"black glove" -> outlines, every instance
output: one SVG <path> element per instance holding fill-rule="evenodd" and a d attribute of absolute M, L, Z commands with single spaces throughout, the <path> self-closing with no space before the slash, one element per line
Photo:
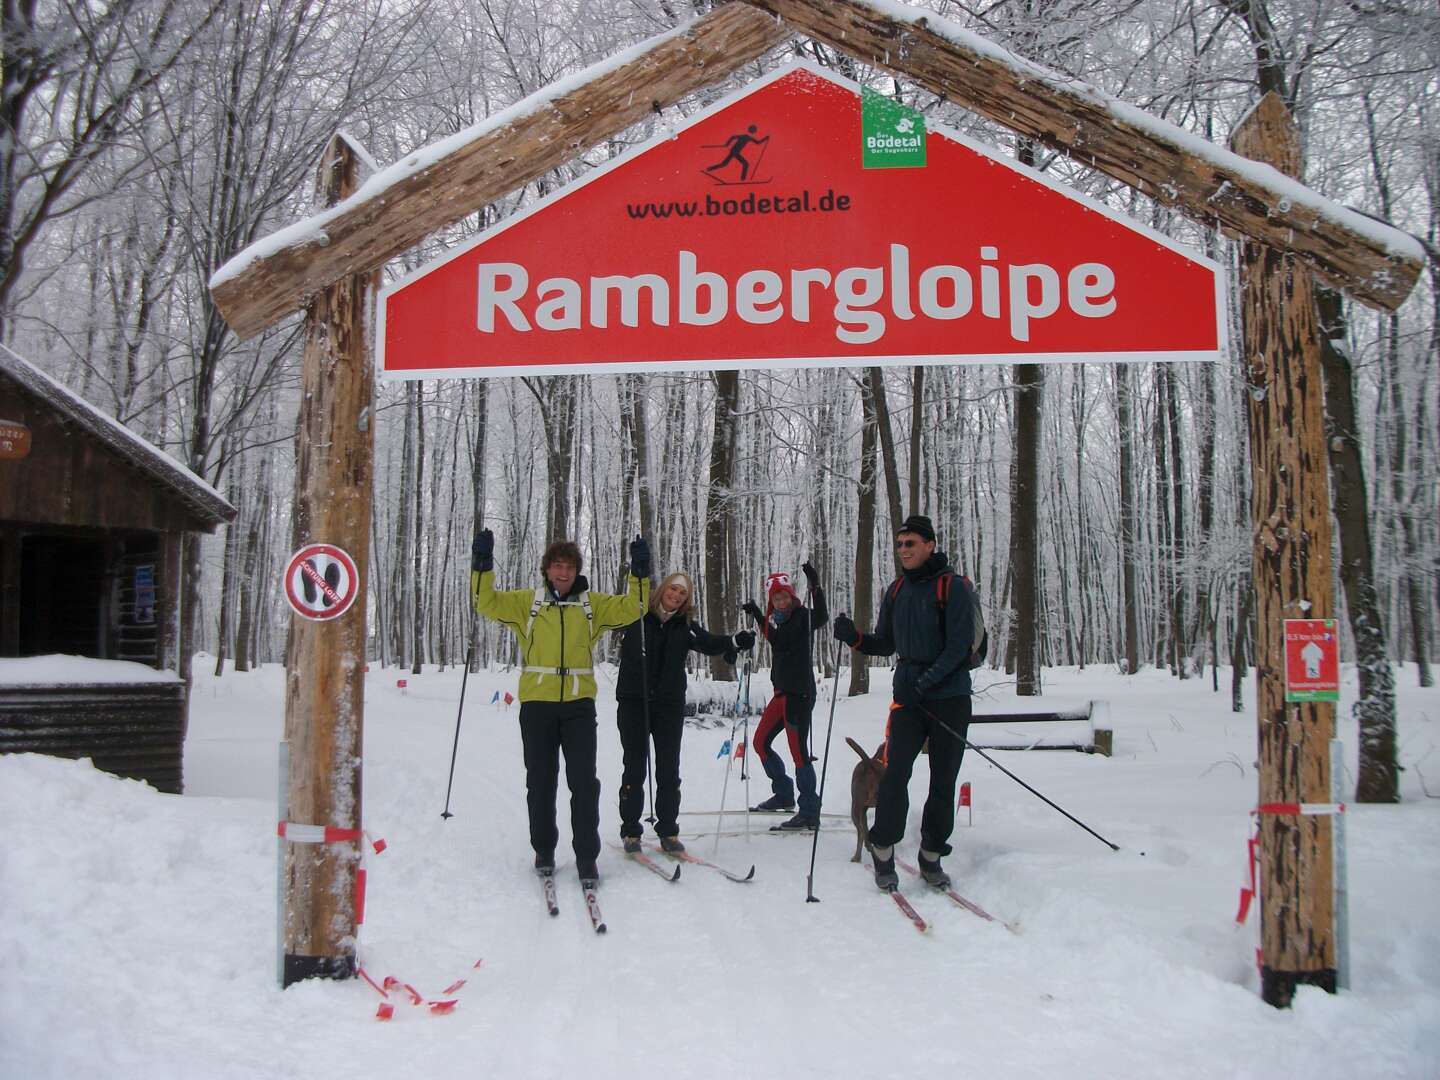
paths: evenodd
<path fill-rule="evenodd" d="M 651 573 L 651 555 L 648 543 L 642 536 L 637 535 L 629 545 L 631 573 L 642 579 L 648 578 Z"/>
<path fill-rule="evenodd" d="M 764 612 L 752 601 L 746 601 L 742 606 L 742 610 L 748 614 L 758 623 L 763 623 L 764 619 Z"/>
<path fill-rule="evenodd" d="M 482 529 L 475 536 L 472 542 L 472 571 L 483 572 L 493 569 L 494 537 L 493 532 L 488 529 Z"/>
<path fill-rule="evenodd" d="M 802 571 L 812 592 L 818 590 L 820 586 L 818 573 L 814 567 L 808 561 L 802 564 Z"/>
<path fill-rule="evenodd" d="M 912 707 L 920 705 L 925 699 L 925 692 L 920 687 L 912 666 L 905 665 L 896 669 L 896 673 L 893 683 L 893 700 L 902 707 Z"/>
<path fill-rule="evenodd" d="M 833 620 L 833 633 L 835 638 L 852 648 L 860 643 L 861 636 L 855 623 L 848 615 L 841 613 Z"/>
<path fill-rule="evenodd" d="M 754 632 L 743 630 L 736 633 L 733 638 L 736 647 L 741 650 L 749 650 L 754 644 L 756 638 Z"/>

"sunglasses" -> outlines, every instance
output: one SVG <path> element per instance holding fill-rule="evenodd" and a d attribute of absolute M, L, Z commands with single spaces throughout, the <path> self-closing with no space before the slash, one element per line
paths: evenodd
<path fill-rule="evenodd" d="M 898 550 L 907 549 L 920 546 L 924 541 L 913 539 L 897 540 L 894 547 Z"/>

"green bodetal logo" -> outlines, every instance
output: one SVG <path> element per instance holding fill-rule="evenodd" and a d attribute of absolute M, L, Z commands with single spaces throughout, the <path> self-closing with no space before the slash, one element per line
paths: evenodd
<path fill-rule="evenodd" d="M 926 137 L 924 117 L 921 113 L 879 93 L 866 89 L 862 93 L 862 163 L 864 168 L 916 168 L 926 166 Z"/>

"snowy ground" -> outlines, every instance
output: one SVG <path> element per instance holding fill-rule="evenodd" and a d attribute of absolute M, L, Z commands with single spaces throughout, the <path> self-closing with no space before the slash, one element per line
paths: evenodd
<path fill-rule="evenodd" d="M 1233 925 L 1255 788 L 1253 711 L 1235 716 L 1207 680 L 1180 683 L 1153 671 L 1125 680 L 1106 670 L 1050 672 L 1046 706 L 1110 700 L 1116 733 L 1113 759 L 1063 752 L 1001 753 L 999 760 L 1123 849 L 1114 853 L 972 754 L 961 773 L 974 784 L 974 826 L 961 822 L 949 866 L 961 891 L 1017 926 L 1015 934 L 912 888 L 912 900 L 933 927 L 921 937 L 850 860 L 853 832 L 822 832 L 814 888 L 823 903 L 805 903 L 809 840 L 763 833 L 720 838 L 717 861 L 757 869 L 755 882 L 738 886 L 695 866 L 671 887 L 607 849 L 601 859 L 608 936 L 591 933 L 568 859 L 562 861 L 559 919 L 546 917 L 530 870 L 516 712 L 488 704 L 514 677 L 492 672 L 470 678 L 449 822 L 441 819 L 460 680 L 458 671 L 411 676 L 402 695 L 393 669 L 368 676 L 364 824 L 390 847 L 370 860 L 370 894 L 360 958 L 374 976 L 396 975 L 430 997 L 463 976 L 458 1009 L 445 1017 L 401 1005 L 392 1023 L 374 1021 L 379 996 L 362 981 L 276 987 L 275 754 L 282 723 L 282 671 L 274 666 L 249 675 L 198 676 L 186 757 L 187 795 L 170 797 L 74 763 L 31 756 L 0 757 L 0 966 L 0 1077 L 13 1078 L 570 1077 L 866 1078 L 919 1073 L 987 1077 L 1183 1077 L 1432 1078 L 1440 1074 L 1440 803 L 1423 796 L 1420 773 L 1440 795 L 1440 691 L 1415 689 L 1413 669 L 1399 674 L 1404 805 L 1354 808 L 1349 819 L 1353 989 L 1335 996 L 1305 989 L 1291 1011 L 1273 1011 L 1257 998 L 1256 924 Z M 847 812 L 852 755 L 843 736 L 873 747 L 882 734 L 883 698 L 877 693 L 838 703 L 825 810 Z M 718 808 L 726 763 L 716 756 L 730 728 L 687 731 L 683 771 L 687 809 Z M 601 698 L 602 823 L 613 839 L 619 752 L 606 686 Z M 692 849 L 710 856 L 715 818 L 684 818 Z M 910 858 L 926 773 L 921 759 L 905 855 Z M 1017 707 L 1009 689 L 997 685 L 981 708 Z M 737 766 L 730 776 L 728 806 L 741 806 Z M 1341 722 L 1353 769 L 1354 723 Z M 822 743 L 828 692 L 817 710 Z"/>

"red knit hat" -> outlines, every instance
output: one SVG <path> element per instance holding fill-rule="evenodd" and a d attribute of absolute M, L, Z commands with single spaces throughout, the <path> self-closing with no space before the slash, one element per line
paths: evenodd
<path fill-rule="evenodd" d="M 766 585 L 767 607 L 773 607 L 773 597 L 779 592 L 788 592 L 792 598 L 798 600 L 789 575 L 784 572 L 776 572 L 768 575 L 766 579 Z"/>

